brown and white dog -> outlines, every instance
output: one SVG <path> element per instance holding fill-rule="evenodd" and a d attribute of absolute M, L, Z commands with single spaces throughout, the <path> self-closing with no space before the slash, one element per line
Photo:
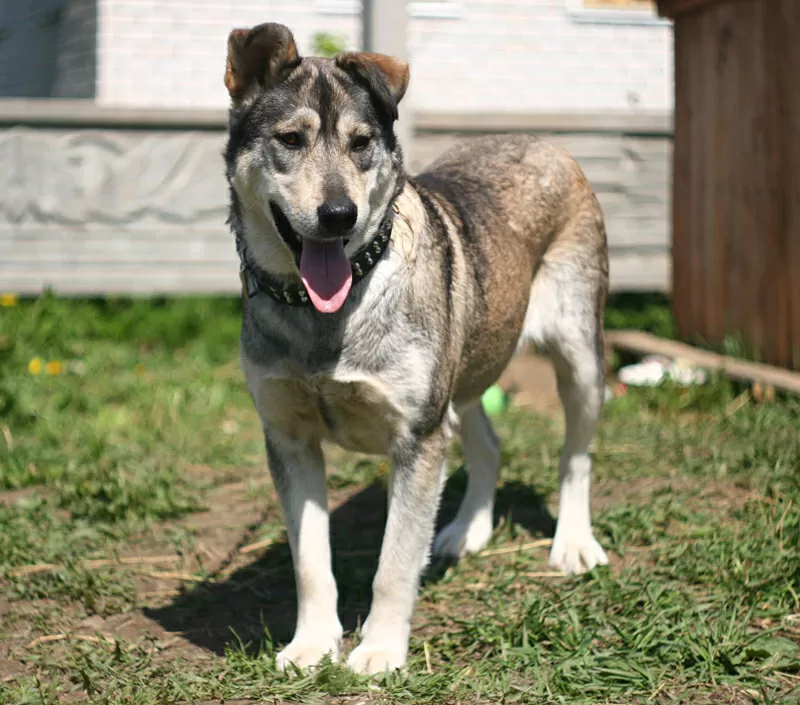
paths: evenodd
<path fill-rule="evenodd" d="M 603 401 L 603 312 L 607 288 L 607 248 L 602 211 L 581 169 L 566 153 L 531 136 L 486 137 L 446 152 L 428 171 L 409 179 L 392 127 L 410 75 L 406 63 L 377 53 L 343 53 L 332 59 L 300 58 L 290 30 L 274 23 L 230 34 L 225 82 L 232 99 L 226 160 L 231 199 L 230 222 L 239 247 L 245 296 L 241 346 L 242 366 L 265 432 L 268 461 L 285 517 L 297 582 L 298 616 L 294 638 L 277 657 L 278 666 L 312 667 L 327 654 L 339 658 L 342 629 L 337 613 L 337 589 L 332 571 L 322 441 L 356 451 L 388 455 L 392 462 L 388 515 L 368 620 L 347 664 L 359 673 L 379 673 L 406 664 L 411 620 L 419 582 L 430 552 L 456 557 L 483 549 L 492 534 L 494 496 L 500 461 L 498 441 L 480 402 L 482 393 L 495 382 L 521 343 L 533 343 L 553 359 L 566 418 L 566 436 L 561 461 L 558 523 L 549 560 L 552 566 L 574 573 L 608 562 L 590 527 L 590 445 Z M 434 539 L 435 518 L 446 471 L 445 455 L 451 433 L 460 427 L 469 475 L 467 491 L 455 520 Z"/>

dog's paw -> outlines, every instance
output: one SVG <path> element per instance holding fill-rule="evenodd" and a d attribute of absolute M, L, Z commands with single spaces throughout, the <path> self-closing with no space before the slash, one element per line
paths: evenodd
<path fill-rule="evenodd" d="M 407 644 L 401 639 L 396 642 L 386 642 L 375 640 L 366 639 L 353 650 L 348 659 L 347 664 L 350 669 L 356 673 L 364 675 L 374 675 L 399 669 L 405 666 L 407 659 Z"/>
<path fill-rule="evenodd" d="M 410 629 L 383 628 L 376 623 L 373 628 L 368 617 L 362 629 L 362 641 L 351 653 L 347 661 L 348 667 L 356 673 L 366 675 L 374 675 L 402 668 L 406 665 Z"/>
<path fill-rule="evenodd" d="M 312 668 L 320 663 L 327 654 L 334 663 L 338 662 L 340 654 L 341 630 L 337 633 L 326 636 L 321 635 L 317 638 L 301 637 L 295 637 L 276 657 L 276 667 L 282 672 L 290 669 L 292 664 L 303 670 Z"/>
<path fill-rule="evenodd" d="M 606 565 L 608 561 L 605 551 L 593 536 L 590 529 L 579 532 L 561 531 L 557 530 L 553 542 L 548 562 L 550 567 L 571 574 L 577 574 L 593 568 L 598 565 Z"/>
<path fill-rule="evenodd" d="M 475 553 L 485 548 L 491 537 L 493 528 L 491 518 L 476 518 L 469 524 L 461 523 L 454 521 L 444 527 L 434 540 L 433 553 L 439 556 L 449 558 L 459 558 L 471 553 Z"/>

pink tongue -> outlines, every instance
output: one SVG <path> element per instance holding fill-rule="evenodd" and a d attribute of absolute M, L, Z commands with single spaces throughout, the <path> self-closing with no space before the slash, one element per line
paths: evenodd
<path fill-rule="evenodd" d="M 342 241 L 323 243 L 303 238 L 300 266 L 301 276 L 315 309 L 324 313 L 334 313 L 341 308 L 350 290 L 352 283 L 351 265 L 345 253 Z"/>

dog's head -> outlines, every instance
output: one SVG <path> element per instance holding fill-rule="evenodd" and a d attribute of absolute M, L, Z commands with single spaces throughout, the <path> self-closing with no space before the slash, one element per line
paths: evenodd
<path fill-rule="evenodd" d="M 342 53 L 331 59 L 300 57 L 290 30 L 281 24 L 267 23 L 248 30 L 236 29 L 229 36 L 225 83 L 232 100 L 227 153 L 228 175 L 246 242 L 259 267 L 287 275 L 298 268 L 315 307 L 322 311 L 338 311 L 350 290 L 351 276 L 348 258 L 374 235 L 403 180 L 402 157 L 393 130 L 398 104 L 405 92 L 409 78 L 407 63 L 384 55 L 360 52 Z"/>

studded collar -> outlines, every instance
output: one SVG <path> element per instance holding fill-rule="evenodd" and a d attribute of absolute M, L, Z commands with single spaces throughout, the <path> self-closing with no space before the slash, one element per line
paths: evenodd
<path fill-rule="evenodd" d="M 237 250 L 240 260 L 240 278 L 242 285 L 242 294 L 244 298 L 251 298 L 260 293 L 265 293 L 276 301 L 292 306 L 303 307 L 310 305 L 310 299 L 302 282 L 285 283 L 256 267 L 248 260 L 244 240 L 241 236 L 237 234 Z M 374 238 L 357 251 L 350 261 L 352 272 L 352 282 L 353 286 L 366 276 L 378 262 L 388 246 L 392 231 L 394 216 L 397 211 L 394 202 L 380 225 Z"/>

